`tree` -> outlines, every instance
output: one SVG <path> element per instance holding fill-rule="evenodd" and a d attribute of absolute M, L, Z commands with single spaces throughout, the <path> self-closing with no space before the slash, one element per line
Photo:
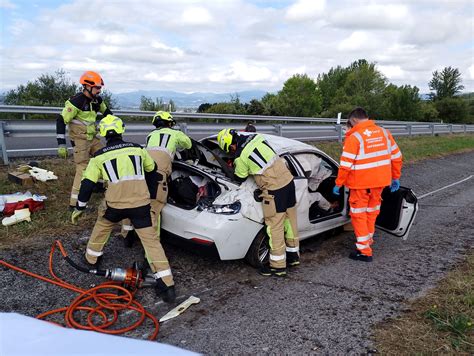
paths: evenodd
<path fill-rule="evenodd" d="M 247 114 L 250 115 L 264 115 L 265 111 L 265 107 L 264 106 L 260 101 L 256 99 L 252 99 L 249 104 L 247 108 Z"/>
<path fill-rule="evenodd" d="M 203 113 L 207 111 L 212 105 L 213 104 L 207 103 L 202 103 L 204 104 L 200 104 L 197 110 L 197 113 Z"/>
<path fill-rule="evenodd" d="M 440 72 L 437 71 L 433 72 L 433 77 L 429 84 L 430 90 L 435 91 L 430 93 L 430 97 L 434 100 L 439 100 L 445 98 L 450 98 L 461 92 L 465 88 L 461 83 L 462 81 L 460 71 L 456 68 L 446 67 Z"/>
<path fill-rule="evenodd" d="M 278 107 L 277 98 L 277 94 L 267 93 L 262 97 L 261 101 L 264 108 L 264 115 L 271 116 L 278 116 L 280 115 Z"/>
<path fill-rule="evenodd" d="M 322 98 L 322 110 L 328 110 L 331 106 L 334 99 L 339 89 L 343 87 L 349 73 L 350 73 L 349 68 L 342 68 L 340 65 L 335 68 L 331 68 L 328 73 L 319 74 L 317 78 L 317 85 L 320 90 Z"/>
<path fill-rule="evenodd" d="M 384 119 L 389 120 L 416 121 L 420 121 L 423 117 L 423 113 L 421 105 L 421 100 L 419 94 L 419 90 L 416 86 L 412 87 L 408 85 L 397 87 L 396 85 L 390 84 L 385 88 L 383 96 L 384 96 L 384 100 L 382 108 L 382 115 Z"/>
<path fill-rule="evenodd" d="M 446 97 L 435 101 L 434 102 L 436 109 L 439 113 L 439 118 L 446 122 L 455 123 L 469 123 L 469 108 L 467 102 L 459 98 L 455 97 Z"/>
<path fill-rule="evenodd" d="M 176 106 L 173 100 L 171 98 L 168 103 L 164 101 L 163 98 L 156 98 L 154 102 L 151 98 L 145 96 L 141 96 L 140 103 L 140 110 L 145 111 L 161 111 L 159 110 L 172 112 L 176 111 Z"/>
<path fill-rule="evenodd" d="M 64 70 L 60 69 L 53 74 L 43 74 L 33 82 L 29 82 L 25 85 L 21 85 L 14 89 L 7 92 L 4 100 L 5 104 L 10 105 L 41 106 L 63 106 L 66 100 L 78 92 L 82 91 L 82 87 L 76 84 L 69 78 Z M 112 96 L 108 91 L 104 91 L 100 95 L 111 109 L 115 107 L 116 103 Z"/>
<path fill-rule="evenodd" d="M 282 90 L 277 93 L 277 106 L 280 114 L 286 116 L 309 117 L 317 116 L 321 112 L 322 97 L 314 81 L 305 74 L 295 74 L 285 82 Z"/>

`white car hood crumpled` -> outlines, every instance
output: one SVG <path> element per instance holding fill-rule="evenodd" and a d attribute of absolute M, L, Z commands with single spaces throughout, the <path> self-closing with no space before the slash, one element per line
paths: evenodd
<path fill-rule="evenodd" d="M 254 191 L 258 188 L 253 177 L 248 177 L 240 186 L 235 189 L 232 189 L 228 191 L 224 191 L 214 202 L 214 204 L 230 204 L 240 200 L 241 204 L 241 209 L 240 213 L 245 217 L 256 222 L 261 223 L 264 221 L 262 203 L 260 202 L 256 202 L 254 198 Z"/>

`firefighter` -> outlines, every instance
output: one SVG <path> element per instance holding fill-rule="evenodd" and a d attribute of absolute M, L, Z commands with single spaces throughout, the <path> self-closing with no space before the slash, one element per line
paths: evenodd
<path fill-rule="evenodd" d="M 380 211 L 382 190 L 389 185 L 392 193 L 399 189 L 402 164 L 402 154 L 391 134 L 388 130 L 378 126 L 373 121 L 368 119 L 366 111 L 361 108 L 355 108 L 348 116 L 348 126 L 338 174 L 333 191 L 334 195 L 340 195 L 340 189 L 343 185 L 350 189 L 349 203 L 352 222 L 356 239 L 356 250 L 349 255 L 351 259 L 368 262 L 373 260 L 371 247 L 373 240 L 376 219 Z"/>
<path fill-rule="evenodd" d="M 73 224 L 77 223 L 79 216 L 83 213 L 96 182 L 102 178 L 107 182 L 107 189 L 105 195 L 106 209 L 99 215 L 87 245 L 85 257 L 88 263 L 97 266 L 98 260 L 115 224 L 124 219 L 130 219 L 134 226 L 144 248 L 146 258 L 157 282 L 156 287 L 157 294 L 162 296 L 164 302 L 172 302 L 175 298 L 175 294 L 173 278 L 169 264 L 155 230 L 152 226 L 150 210 L 150 194 L 145 175 L 148 171 L 152 176 L 151 181 L 156 183 L 156 164 L 145 149 L 138 144 L 125 142 L 121 138 L 125 130 L 121 119 L 112 115 L 108 115 L 99 122 L 99 131 L 101 136 L 106 138 L 107 143 L 105 147 L 96 152 L 85 170 L 76 207 L 73 212 L 71 218 Z"/>
<path fill-rule="evenodd" d="M 97 151 L 103 147 L 97 135 L 96 123 L 97 113 L 101 112 L 104 117 L 112 113 L 103 100 L 99 95 L 104 84 L 104 81 L 98 73 L 91 71 L 86 71 L 80 78 L 80 82 L 83 86 L 83 90 L 67 100 L 61 114 L 57 120 L 56 128 L 58 147 L 58 155 L 62 158 L 67 158 L 67 151 L 65 133 L 67 124 L 69 127 L 69 135 L 73 149 L 74 162 L 76 166 L 76 171 L 69 202 L 72 210 L 76 205 L 83 172 L 85 169 L 89 160 Z"/>
<path fill-rule="evenodd" d="M 261 190 L 261 194 L 264 217 L 270 248 L 269 265 L 262 265 L 259 274 L 266 276 L 287 276 L 286 266 L 296 266 L 300 264 L 299 253 L 299 243 L 296 213 L 296 201 L 295 186 L 292 175 L 286 165 L 284 160 L 277 155 L 261 134 L 238 132 L 233 129 L 223 129 L 218 134 L 217 139 L 219 146 L 223 151 L 232 153 L 234 157 L 234 173 L 237 180 L 242 182 L 250 175 L 254 176 L 256 183 Z"/>
<path fill-rule="evenodd" d="M 165 111 L 157 111 L 153 118 L 152 123 L 156 129 L 151 132 L 147 137 L 146 142 L 146 149 L 157 165 L 158 181 L 156 199 L 151 200 L 152 223 L 160 237 L 160 215 L 163 208 L 167 201 L 168 191 L 168 179 L 172 171 L 172 162 L 175 156 L 176 150 L 189 149 L 192 147 L 192 141 L 186 134 L 173 128 L 176 123 L 171 114 Z M 125 237 L 125 245 L 128 247 L 132 246 L 135 236 L 133 230 L 133 225 L 125 221 L 122 233 L 124 236 L 127 229 L 128 231 Z"/>

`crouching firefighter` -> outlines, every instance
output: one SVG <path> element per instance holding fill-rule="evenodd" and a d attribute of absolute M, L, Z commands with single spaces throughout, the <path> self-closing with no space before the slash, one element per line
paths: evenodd
<path fill-rule="evenodd" d="M 172 170 L 172 162 L 177 150 L 188 149 L 192 148 L 192 141 L 186 134 L 172 127 L 177 123 L 169 112 L 159 111 L 153 116 L 152 123 L 156 128 L 147 136 L 146 143 L 146 149 L 156 164 L 157 168 L 158 182 L 156 198 L 151 200 L 151 204 L 152 222 L 157 232 L 159 238 L 160 236 L 160 225 L 161 220 L 160 216 L 161 212 L 167 201 L 168 193 L 168 178 L 171 174 Z M 123 229 L 130 231 L 121 231 L 125 238 L 125 245 L 130 248 L 135 238 L 132 225 L 124 221 Z"/>
<path fill-rule="evenodd" d="M 244 181 L 249 175 L 253 175 L 256 183 L 261 190 L 261 194 L 265 224 L 270 246 L 269 266 L 264 264 L 258 273 L 265 276 L 286 276 L 286 266 L 296 266 L 300 264 L 299 255 L 299 243 L 296 213 L 296 200 L 295 187 L 292 174 L 288 169 L 283 159 L 278 156 L 262 135 L 258 134 L 237 132 L 233 129 L 222 129 L 217 136 L 219 147 L 226 152 L 234 153 L 235 178 L 239 181 Z"/>
<path fill-rule="evenodd" d="M 85 257 L 88 263 L 96 266 L 103 253 L 103 249 L 109 237 L 114 225 L 124 219 L 130 219 L 143 246 L 146 258 L 156 280 L 156 293 L 162 297 L 165 302 L 172 302 L 175 298 L 175 294 L 173 278 L 169 263 L 151 221 L 150 206 L 150 194 L 145 178 L 146 171 L 156 176 L 156 168 L 154 162 L 146 150 L 137 144 L 122 141 L 122 135 L 125 130 L 121 119 L 113 115 L 109 115 L 100 121 L 99 126 L 100 135 L 106 138 L 106 147 L 100 149 L 90 161 L 86 169 L 81 183 L 77 205 L 71 216 L 72 223 L 76 224 L 80 215 L 83 213 L 96 182 L 100 179 L 104 179 L 107 183 L 107 189 L 105 195 L 106 208 L 103 213 L 99 215 L 87 245 Z"/>

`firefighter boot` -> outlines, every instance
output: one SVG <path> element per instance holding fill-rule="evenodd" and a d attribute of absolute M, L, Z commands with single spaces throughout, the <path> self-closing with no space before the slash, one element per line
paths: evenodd
<path fill-rule="evenodd" d="M 300 260 L 298 252 L 287 252 L 286 254 L 286 258 L 287 266 L 292 267 L 299 266 L 300 264 Z"/>
<path fill-rule="evenodd" d="M 170 286 L 168 286 L 163 282 L 161 278 L 157 279 L 156 278 L 156 282 L 155 289 L 156 295 L 162 298 L 164 302 L 169 303 L 170 303 L 174 302 L 176 298 L 176 294 L 174 285 Z"/>
<path fill-rule="evenodd" d="M 90 263 L 87 259 L 86 255 L 84 253 L 82 260 L 83 258 L 83 263 L 89 268 L 99 269 L 101 266 L 103 258 L 103 256 L 99 256 L 96 261 L 95 263 Z"/>
<path fill-rule="evenodd" d="M 286 277 L 287 275 L 287 273 L 286 268 L 277 268 L 271 267 L 267 265 L 263 265 L 259 270 L 259 274 L 263 276 L 269 276 Z"/>
<path fill-rule="evenodd" d="M 373 261 L 373 257 L 364 255 L 359 251 L 355 251 L 350 253 L 349 258 L 355 260 L 367 262 L 371 262 Z"/>

